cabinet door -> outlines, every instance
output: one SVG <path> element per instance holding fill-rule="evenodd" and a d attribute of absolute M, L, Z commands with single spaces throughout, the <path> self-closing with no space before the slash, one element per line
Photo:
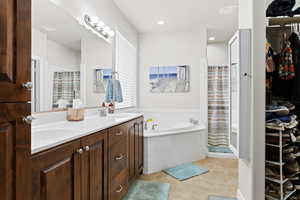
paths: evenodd
<path fill-rule="evenodd" d="M 84 152 L 82 158 L 82 186 L 83 200 L 107 200 L 107 175 L 108 177 L 107 170 L 107 131 L 103 131 L 98 133 L 97 133 L 82 139 L 82 144 Z"/>
<path fill-rule="evenodd" d="M 143 118 L 140 118 L 136 120 L 135 127 L 135 174 L 136 176 L 140 174 L 142 172 L 143 166 L 143 160 L 144 154 L 143 156 L 144 151 L 144 147 L 143 128 Z"/>
<path fill-rule="evenodd" d="M 30 114 L 30 105 L 26 103 L 0 103 L 0 173 L 0 200 L 31 200 L 31 183 L 30 185 L 31 177 L 31 162 L 30 158 L 31 154 L 31 142 L 30 125 L 23 122 L 22 117 Z"/>
<path fill-rule="evenodd" d="M 31 63 L 31 0 L 0 0 L 0 7 L 0 56 L 0 103 L 5 102 L 23 102 L 30 101 L 31 96 L 30 91 L 23 87 L 22 84 L 30 81 Z"/>
<path fill-rule="evenodd" d="M 129 181 L 130 183 L 134 180 L 136 172 L 135 174 L 135 133 L 136 127 L 135 129 L 136 123 L 135 121 L 130 121 L 132 122 L 128 122 L 128 131 L 129 143 L 128 147 L 129 157 Z"/>
<path fill-rule="evenodd" d="M 137 125 L 138 129 L 136 137 L 138 145 L 138 149 L 137 162 L 137 168 L 138 172 L 136 173 L 141 173 L 143 169 L 144 159 L 144 142 L 143 129 L 143 125 L 144 123 L 143 118 L 139 118 L 137 121 Z"/>
<path fill-rule="evenodd" d="M 31 182 L 30 151 L 31 151 L 30 126 L 22 122 L 22 117 L 30 114 L 30 105 L 26 102 L 30 101 L 30 91 L 22 87 L 22 83 L 30 82 L 31 46 L 31 0 L 0 0 L 0 111 L 0 200 L 31 200 Z"/>
<path fill-rule="evenodd" d="M 57 147 L 45 152 L 40 153 L 32 157 L 33 163 L 33 188 L 33 200 L 57 200 L 61 199 L 66 200 L 81 200 L 81 162 L 80 162 L 82 154 L 78 153 L 74 153 L 80 148 L 80 140 Z"/>

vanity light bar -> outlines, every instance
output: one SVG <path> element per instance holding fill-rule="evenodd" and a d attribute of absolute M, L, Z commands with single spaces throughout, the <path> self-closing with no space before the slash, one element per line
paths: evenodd
<path fill-rule="evenodd" d="M 111 40 L 109 39 L 115 36 L 115 32 L 109 27 L 104 24 L 105 23 L 101 21 L 96 17 L 92 17 L 86 14 L 80 19 L 78 19 L 79 23 L 80 24 L 84 26 L 85 28 L 89 30 L 93 33 L 107 41 Z"/>

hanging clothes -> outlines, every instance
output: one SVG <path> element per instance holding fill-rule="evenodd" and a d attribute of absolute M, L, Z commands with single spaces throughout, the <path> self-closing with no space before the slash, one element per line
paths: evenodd
<path fill-rule="evenodd" d="M 272 75 L 275 70 L 275 63 L 273 59 L 274 52 L 272 48 L 270 43 L 266 43 L 266 47 L 265 51 L 266 57 L 266 85 L 267 93 L 270 93 L 273 85 L 273 79 Z"/>
<path fill-rule="evenodd" d="M 290 80 L 294 78 L 295 76 L 295 68 L 293 62 L 293 54 L 292 50 L 290 46 L 290 42 L 287 39 L 287 37 L 286 32 L 283 36 L 283 46 L 282 51 L 280 55 L 279 66 L 279 78 L 283 79 L 284 80 Z"/>
<path fill-rule="evenodd" d="M 298 104 L 299 104 L 300 100 L 300 42 L 299 35 L 296 33 L 292 33 L 289 39 L 293 53 L 293 60 L 295 68 L 295 78 L 293 79 L 292 86 L 292 101 Z"/>
<path fill-rule="evenodd" d="M 271 73 L 275 71 L 275 64 L 273 58 L 274 52 L 270 44 L 268 43 L 266 43 L 266 71 L 269 73 Z"/>

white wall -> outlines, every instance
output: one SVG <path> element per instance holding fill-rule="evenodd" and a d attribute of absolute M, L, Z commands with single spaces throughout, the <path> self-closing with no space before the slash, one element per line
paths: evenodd
<path fill-rule="evenodd" d="M 80 51 L 76 51 L 68 48 L 58 43 L 51 40 L 47 40 L 47 61 L 50 65 L 59 66 L 76 70 L 76 69 L 79 70 L 79 68 L 81 61 L 81 55 Z"/>
<path fill-rule="evenodd" d="M 76 51 L 66 47 L 48 38 L 46 34 L 36 29 L 32 29 L 32 56 L 37 57 L 44 60 L 47 63 L 48 67 L 55 66 L 73 70 L 79 70 L 81 56 L 79 51 Z"/>
<path fill-rule="evenodd" d="M 228 47 L 227 42 L 225 43 L 212 43 L 207 45 L 207 51 L 208 65 L 212 66 L 217 65 L 228 65 L 229 60 L 228 59 Z"/>
<path fill-rule="evenodd" d="M 34 56 L 46 59 L 47 55 L 47 35 L 35 29 L 32 29 L 32 56 Z"/>
<path fill-rule="evenodd" d="M 265 14 L 266 5 L 265 0 L 254 0 L 253 5 L 253 48 L 252 50 L 253 54 L 252 58 L 253 68 L 253 80 L 252 85 L 253 95 L 252 126 L 253 142 L 252 140 L 253 148 L 253 167 L 252 171 L 253 175 L 253 199 L 263 199 L 265 190 L 265 145 L 265 81 L 265 68 L 260 66 L 265 66 L 265 51 L 266 33 L 265 29 L 266 25 Z"/>
<path fill-rule="evenodd" d="M 206 30 L 199 32 L 165 33 L 152 33 L 140 35 L 140 69 L 139 67 L 140 82 L 139 86 L 140 106 L 143 109 L 153 108 L 174 109 L 196 109 L 201 111 L 201 119 L 205 124 L 207 120 L 207 76 L 206 53 Z M 191 85 L 190 92 L 186 93 L 150 93 L 149 74 L 149 68 L 152 66 L 159 66 L 157 65 L 163 66 L 164 65 L 168 66 L 173 65 L 190 65 L 191 81 Z"/>
<path fill-rule="evenodd" d="M 251 155 L 251 163 L 248 163 L 240 159 L 239 162 L 239 192 L 245 200 L 254 200 L 252 192 L 253 192 L 253 182 L 252 178 L 253 174 L 252 172 L 253 164 L 252 165 L 253 160 L 253 156 Z M 240 29 L 245 28 L 249 28 L 253 29 L 253 1 L 255 0 L 248 1 L 250 0 L 242 0 L 241 2 L 240 0 L 239 11 L 239 27 Z M 251 141 L 251 154 L 253 149 L 253 147 L 252 149 L 253 144 Z M 241 200 L 243 199 L 238 199 Z"/>
<path fill-rule="evenodd" d="M 246 200 L 253 200 L 264 199 L 264 181 L 265 173 L 264 175 L 265 155 L 265 115 L 264 111 L 265 109 L 265 70 L 263 66 L 265 65 L 264 51 L 265 39 L 265 20 L 266 0 L 240 0 L 239 13 L 239 28 L 248 28 L 252 29 L 252 72 L 251 111 L 251 132 L 251 163 L 239 159 L 239 198 L 243 197 Z"/>

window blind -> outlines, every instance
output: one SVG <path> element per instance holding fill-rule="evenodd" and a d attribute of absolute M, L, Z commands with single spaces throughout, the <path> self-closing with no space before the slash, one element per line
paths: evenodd
<path fill-rule="evenodd" d="M 124 108 L 135 107 L 137 104 L 137 51 L 135 47 L 122 35 L 118 32 L 116 34 L 116 54 L 115 56 L 116 60 L 115 66 L 117 71 L 119 75 L 119 81 L 120 79 L 123 95 L 123 100 L 125 100 L 121 103 L 117 103 L 115 108 Z"/>

